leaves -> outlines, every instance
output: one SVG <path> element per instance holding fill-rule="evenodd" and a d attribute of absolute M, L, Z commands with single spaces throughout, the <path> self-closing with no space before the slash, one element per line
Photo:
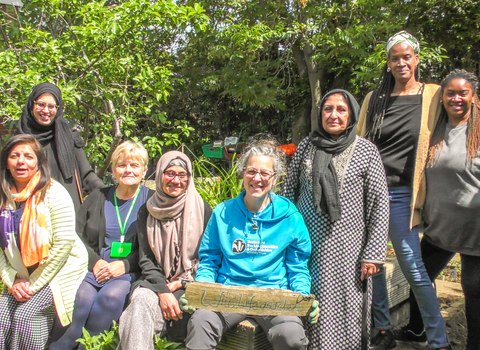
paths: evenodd
<path fill-rule="evenodd" d="M 94 336 L 90 336 L 89 332 L 84 328 L 82 329 L 83 334 L 82 338 L 77 339 L 77 342 L 83 345 L 86 350 L 115 350 L 118 346 L 119 342 L 118 329 L 118 325 L 114 320 L 112 329 L 98 335 Z M 153 340 L 154 342 L 155 350 L 184 350 L 181 343 L 169 341 L 165 338 L 161 338 L 155 335 Z"/>
<path fill-rule="evenodd" d="M 119 120 L 122 131 L 126 138 L 162 135 L 163 145 L 178 144 L 178 137 L 192 130 L 184 128 L 184 123 L 176 124 L 176 120 L 162 111 L 173 89 L 172 63 L 175 53 L 172 49 L 185 28 L 193 25 L 202 26 L 206 18 L 200 5 L 180 6 L 169 0 L 158 1 L 132 0 L 115 2 L 78 0 L 68 1 L 31 0 L 27 2 L 16 20 L 20 25 L 20 32 L 10 31 L 10 47 L 0 51 L 0 80 L 4 83 L 0 89 L 0 114 L 8 119 L 17 119 L 20 115 L 22 106 L 32 87 L 39 82 L 48 81 L 58 84 L 63 93 L 66 115 L 71 121 L 82 125 L 87 133 L 87 156 L 99 166 L 103 166 L 103 160 L 109 149 L 115 117 Z M 152 158 L 157 158 L 161 153 L 162 142 L 158 142 L 154 147 L 150 138 L 149 149 Z M 108 110 L 108 100 L 114 105 L 115 111 Z"/>
<path fill-rule="evenodd" d="M 233 166 L 227 170 L 223 169 L 204 157 L 199 158 L 201 159 L 193 161 L 193 166 L 195 170 L 195 185 L 198 192 L 202 197 L 213 209 L 219 204 L 225 201 L 238 196 L 243 190 L 243 179 L 237 177 L 236 168 Z M 216 177 L 209 169 L 212 169 L 217 175 Z"/>

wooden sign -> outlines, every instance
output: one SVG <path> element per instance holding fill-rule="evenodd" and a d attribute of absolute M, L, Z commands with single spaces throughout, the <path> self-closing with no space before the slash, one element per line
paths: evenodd
<path fill-rule="evenodd" d="M 206 309 L 211 311 L 236 313 L 250 315 L 263 316 L 272 315 L 270 316 L 285 315 L 306 316 L 308 313 L 314 300 L 314 295 L 306 296 L 300 293 L 287 290 L 252 287 L 226 286 L 222 284 L 214 283 L 193 282 L 187 285 L 185 297 L 188 301 L 188 305 L 200 309 Z"/>

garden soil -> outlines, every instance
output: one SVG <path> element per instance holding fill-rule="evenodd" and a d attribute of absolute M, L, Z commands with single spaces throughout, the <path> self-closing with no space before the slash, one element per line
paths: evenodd
<path fill-rule="evenodd" d="M 465 350 L 467 332 L 464 305 L 464 297 L 460 283 L 447 281 L 437 280 L 437 293 L 439 300 L 441 311 L 446 323 L 449 339 L 454 350 Z M 404 350 L 411 349 L 416 350 L 420 349 L 424 350 L 428 348 L 409 343 L 398 343 L 395 349 L 398 350 Z"/>

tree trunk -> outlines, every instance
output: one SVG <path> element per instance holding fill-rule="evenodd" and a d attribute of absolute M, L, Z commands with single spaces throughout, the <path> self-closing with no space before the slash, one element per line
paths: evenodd
<path fill-rule="evenodd" d="M 122 137 L 122 133 L 119 119 L 117 118 L 115 109 L 112 101 L 108 101 L 108 109 L 110 113 L 114 118 L 114 135 L 113 139 L 112 144 L 105 160 L 104 166 L 96 173 L 99 178 L 103 178 L 110 164 L 112 155 L 114 151 L 121 141 Z"/>
<path fill-rule="evenodd" d="M 318 128 L 319 103 L 322 95 L 321 92 L 321 73 L 317 63 L 312 60 L 312 56 L 314 55 L 314 48 L 310 45 L 305 45 L 302 49 L 300 46 L 298 40 L 293 46 L 293 55 L 297 64 L 299 75 L 301 80 L 308 78 L 308 83 L 311 93 L 311 99 L 304 104 L 301 112 L 298 118 L 292 125 L 292 142 L 296 144 L 311 132 L 310 131 Z"/>

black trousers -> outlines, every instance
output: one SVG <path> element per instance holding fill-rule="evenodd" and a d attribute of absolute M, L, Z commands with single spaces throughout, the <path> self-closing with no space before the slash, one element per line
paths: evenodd
<path fill-rule="evenodd" d="M 467 350 L 480 350 L 480 260 L 480 256 L 473 256 L 461 254 L 461 266 L 462 270 L 461 283 L 465 298 L 465 311 L 467 322 L 468 331 L 467 342 Z M 436 278 L 444 269 L 456 253 L 455 252 L 447 251 L 432 244 L 425 239 L 422 239 L 421 244 L 422 257 L 428 274 L 433 283 Z M 421 333 L 424 327 L 421 315 L 414 294 L 410 290 L 410 317 L 409 328 L 416 333 Z"/>

